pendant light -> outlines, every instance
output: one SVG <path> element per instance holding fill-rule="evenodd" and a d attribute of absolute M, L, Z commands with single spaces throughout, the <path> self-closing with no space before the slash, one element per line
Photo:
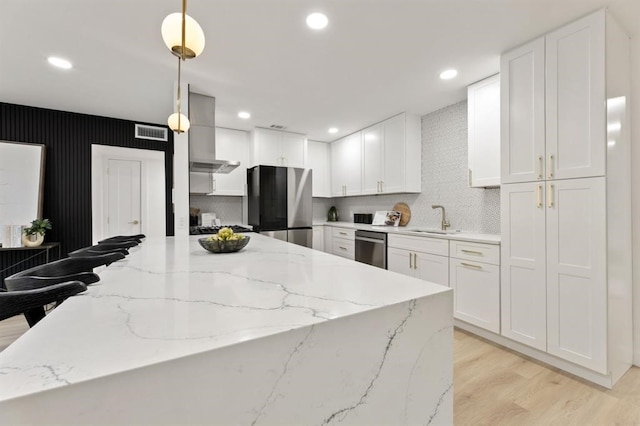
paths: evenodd
<path fill-rule="evenodd" d="M 181 62 L 196 57 L 201 54 L 204 48 L 205 42 L 203 30 L 195 20 L 186 14 L 186 0 L 182 0 L 182 12 L 169 14 L 164 20 L 161 27 L 162 38 L 169 49 L 178 59 L 178 76 L 177 99 L 176 103 L 177 111 L 169 116 L 168 121 L 168 125 L 175 133 L 182 133 L 188 131 L 190 124 L 188 119 L 185 115 L 181 113 Z"/>

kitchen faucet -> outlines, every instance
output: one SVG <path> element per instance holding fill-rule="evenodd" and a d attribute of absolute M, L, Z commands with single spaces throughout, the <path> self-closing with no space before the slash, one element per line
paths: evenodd
<path fill-rule="evenodd" d="M 450 224 L 446 219 L 445 210 L 444 206 L 440 205 L 432 205 L 432 209 L 436 209 L 438 208 L 442 209 L 442 214 L 441 229 L 444 231 L 446 231 L 449 226 L 450 228 Z"/>

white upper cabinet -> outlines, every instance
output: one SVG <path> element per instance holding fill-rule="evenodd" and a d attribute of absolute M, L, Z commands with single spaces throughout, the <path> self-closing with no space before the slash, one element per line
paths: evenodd
<path fill-rule="evenodd" d="M 381 192 L 381 183 L 384 179 L 384 142 L 383 137 L 382 124 L 379 123 L 362 130 L 362 155 L 363 175 L 362 194 L 375 194 Z"/>
<path fill-rule="evenodd" d="M 313 197 L 331 197 L 330 176 L 330 144 L 322 142 L 308 141 L 308 156 L 307 167 L 312 169 L 312 193 Z"/>
<path fill-rule="evenodd" d="M 249 157 L 249 132 L 240 130 L 221 128 L 216 128 L 216 155 L 217 159 L 233 161 L 239 161 L 241 165 L 227 174 L 221 173 L 217 173 L 213 175 L 214 187 L 212 191 L 213 195 L 226 195 L 241 196 L 245 195 L 246 179 L 246 173 Z"/>
<path fill-rule="evenodd" d="M 501 110 L 501 183 L 511 183 L 543 180 L 544 172 L 545 138 L 544 70 L 544 38 L 538 38 L 501 56 L 500 106 Z"/>
<path fill-rule="evenodd" d="M 473 84 L 468 87 L 468 148 L 469 182 L 470 187 L 494 187 L 500 185 L 500 76 L 497 74 Z"/>
<path fill-rule="evenodd" d="M 606 147 L 604 136 L 606 132 L 605 116 L 605 21 L 603 13 L 595 13 L 572 23 L 543 37 L 502 55 L 501 66 L 502 79 L 501 92 L 502 183 L 600 176 L 605 175 Z"/>
<path fill-rule="evenodd" d="M 305 135 L 294 133 L 262 128 L 255 128 L 253 136 L 253 141 L 251 153 L 251 165 L 265 165 L 295 167 L 304 168 L 306 165 L 306 160 L 307 140 Z"/>
<path fill-rule="evenodd" d="M 547 179 L 559 179 L 598 176 L 604 176 L 606 147 L 604 141 L 605 125 L 605 21 L 602 14 L 593 14 L 546 35 L 546 165 Z"/>
<path fill-rule="evenodd" d="M 196 195 L 210 195 L 245 196 L 246 171 L 249 160 L 249 133 L 245 131 L 215 127 L 215 138 L 216 158 L 218 159 L 241 162 L 239 166 L 227 174 L 215 173 L 190 172 L 190 193 Z"/>
<path fill-rule="evenodd" d="M 381 193 L 394 193 L 407 192 L 420 193 L 422 180 L 421 165 L 422 160 L 421 119 L 416 115 L 403 113 L 390 118 L 382 122 L 382 126 L 384 145 L 383 157 L 384 161 L 384 175 L 381 180 Z"/>
<path fill-rule="evenodd" d="M 354 145 L 347 149 L 343 138 L 331 144 L 332 191 L 333 196 L 413 192 L 421 192 L 421 125 L 419 116 L 403 113 L 366 128 L 357 133 L 360 143 L 360 159 L 354 157 L 357 150 Z M 347 183 L 345 174 L 354 175 L 357 170 L 361 171 L 360 181 Z M 356 145 L 355 137 L 347 143 Z M 359 166 L 354 165 L 355 160 L 360 162 Z M 348 169 L 345 161 L 351 162 Z"/>
<path fill-rule="evenodd" d="M 359 131 L 336 141 L 332 143 L 330 148 L 331 154 L 331 196 L 336 196 L 359 195 L 362 193 L 362 132 Z"/>

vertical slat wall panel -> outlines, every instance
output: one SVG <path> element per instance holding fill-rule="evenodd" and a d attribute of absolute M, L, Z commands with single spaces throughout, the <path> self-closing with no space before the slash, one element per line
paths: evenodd
<path fill-rule="evenodd" d="M 160 151 L 165 151 L 166 207 L 166 235 L 174 235 L 173 216 L 171 201 L 171 190 L 173 183 L 173 135 L 171 131 L 167 142 L 139 139 L 134 138 L 134 121 L 110 118 L 4 103 L 0 103 L 0 140 L 45 144 L 46 148 L 46 161 L 43 212 L 43 217 L 48 218 L 53 222 L 53 229 L 47 233 L 46 241 L 56 241 L 61 242 L 63 257 L 70 251 L 90 245 L 92 241 L 91 204 L 91 144 L 97 144 Z M 0 253 L 0 271 L 12 264 L 29 256 L 28 252 Z M 140 123 L 157 126 L 152 123 Z"/>

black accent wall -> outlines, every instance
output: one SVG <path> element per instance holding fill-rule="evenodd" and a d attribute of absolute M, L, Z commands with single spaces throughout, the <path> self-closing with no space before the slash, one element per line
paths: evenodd
<path fill-rule="evenodd" d="M 169 132 L 168 142 L 139 139 L 134 138 L 134 123 L 157 125 L 159 124 L 146 123 L 5 103 L 0 103 L 0 140 L 44 144 L 46 148 L 46 157 L 43 210 L 43 217 L 51 220 L 54 228 L 46 234 L 45 241 L 56 241 L 62 244 L 62 257 L 66 257 L 66 253 L 92 244 L 91 156 L 91 145 L 95 144 L 160 151 L 165 151 L 166 223 L 166 235 L 174 235 L 174 223 L 171 200 L 171 189 L 173 185 L 173 133 Z M 0 271 L 19 260 L 26 257 L 23 252 L 12 253 L 0 252 Z M 9 275 L 18 271 L 7 271 Z"/>

